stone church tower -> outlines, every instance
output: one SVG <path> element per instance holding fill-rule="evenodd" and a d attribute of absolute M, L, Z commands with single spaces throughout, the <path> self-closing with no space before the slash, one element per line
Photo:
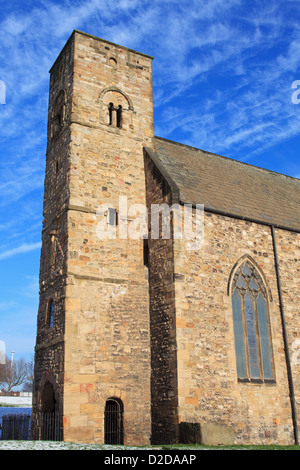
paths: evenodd
<path fill-rule="evenodd" d="M 120 195 L 129 206 L 136 204 L 145 204 L 145 187 L 143 147 L 152 147 L 153 128 L 152 77 L 152 58 L 139 53 L 80 32 L 74 31 L 50 71 L 48 130 L 40 283 L 40 300 L 37 329 L 33 415 L 33 427 L 36 438 L 43 436 L 41 413 L 57 411 L 61 419 L 60 428 L 66 441 L 137 444 L 149 442 L 151 433 L 150 404 L 150 355 L 148 270 L 144 262 L 144 240 L 127 237 L 125 219 L 117 238 L 111 235 L 111 230 L 119 231 L 122 214 L 119 209 Z M 119 436 L 109 436 L 110 429 L 104 426 L 104 413 L 118 420 Z"/>

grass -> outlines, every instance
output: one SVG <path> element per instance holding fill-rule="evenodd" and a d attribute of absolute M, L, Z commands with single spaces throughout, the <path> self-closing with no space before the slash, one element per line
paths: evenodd
<path fill-rule="evenodd" d="M 155 452 L 164 451 L 190 451 L 213 450 L 252 450 L 256 451 L 261 450 L 273 451 L 292 450 L 300 450 L 300 446 L 292 445 L 288 446 L 272 445 L 240 445 L 216 446 L 194 445 L 172 445 L 150 446 L 138 447 L 114 446 L 95 444 L 84 444 L 64 442 L 40 441 L 0 441 L 0 450 L 62 450 L 92 450 L 115 451 L 128 451 L 128 455 L 130 455 L 130 451 L 142 450 Z"/>
<path fill-rule="evenodd" d="M 300 450 L 300 446 L 294 445 L 230 445 L 208 446 L 200 444 L 198 445 L 164 445 L 159 448 L 166 450 L 178 449 L 178 450 L 182 449 L 199 450 L 270 450 Z"/>

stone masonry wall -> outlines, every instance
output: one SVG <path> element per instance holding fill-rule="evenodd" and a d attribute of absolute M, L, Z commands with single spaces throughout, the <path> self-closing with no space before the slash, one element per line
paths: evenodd
<path fill-rule="evenodd" d="M 172 239 L 149 240 L 149 269 L 144 263 L 144 240 L 134 236 L 137 212 L 145 206 L 147 189 L 147 205 L 172 202 L 170 189 L 150 159 L 143 157 L 143 147 L 153 148 L 152 58 L 85 34 L 75 30 L 51 70 L 49 100 L 48 134 L 40 279 L 40 301 L 38 315 L 32 428 L 36 429 L 43 387 L 48 380 L 53 386 L 57 407 L 63 416 L 64 440 L 104 443 L 104 412 L 106 400 L 112 397 L 120 399 L 124 407 L 124 444 L 132 445 L 152 443 L 172 442 L 179 439 L 180 424 L 192 430 L 195 423 L 200 426 L 202 439 L 207 443 L 293 444 L 293 428 L 272 239 L 270 227 L 205 212 L 204 246 L 197 250 L 188 250 L 185 240 Z M 237 381 L 232 309 L 228 286 L 233 267 L 244 256 L 249 256 L 265 276 L 269 297 L 269 313 L 276 383 L 241 383 Z M 300 413 L 300 339 L 299 334 L 300 234 L 276 229 L 280 274 L 298 417 Z M 108 206 L 117 210 L 117 227 L 108 225 Z M 47 314 L 50 299 L 54 300 L 54 323 L 50 327 Z M 116 231 L 116 237 L 105 237 L 109 230 Z"/>
<path fill-rule="evenodd" d="M 40 297 L 37 324 L 37 335 L 35 351 L 35 374 L 33 394 L 32 427 L 33 437 L 38 436 L 37 426 L 39 413 L 43 407 L 42 398 L 43 387 L 47 380 L 51 381 L 55 390 L 56 409 L 62 413 L 63 405 L 64 361 L 65 302 L 65 287 L 67 244 L 67 214 L 66 210 L 68 203 L 69 150 L 70 138 L 69 126 L 71 113 L 72 91 L 72 69 L 73 45 L 70 41 L 64 49 L 64 53 L 56 62 L 51 70 L 49 98 L 48 131 L 48 139 L 44 188 L 44 195 L 42 243 L 40 266 Z M 53 317 L 53 326 L 49 325 L 48 316 L 49 304 L 52 299 L 54 307 Z"/>
<path fill-rule="evenodd" d="M 143 240 L 130 237 L 119 240 L 120 219 L 119 196 L 127 197 L 129 221 L 137 214 L 130 214 L 131 204 L 145 204 L 145 185 L 143 169 L 143 146 L 150 145 L 153 134 L 151 58 L 81 33 L 75 33 L 74 82 L 71 123 L 70 172 L 68 218 L 68 253 L 66 303 L 64 414 L 64 440 L 104 443 L 104 415 L 105 403 L 108 398 L 115 397 L 122 400 L 124 408 L 124 442 L 129 445 L 149 443 L 151 432 L 150 399 L 150 355 L 148 273 L 143 261 Z M 118 210 L 117 239 L 103 239 L 99 234 L 100 225 L 108 230 L 105 203 Z M 122 106 L 121 127 L 110 121 L 109 108 L 111 102 L 115 108 Z"/>
<path fill-rule="evenodd" d="M 300 322 L 299 318 L 300 292 L 300 234 L 295 232 L 290 232 L 275 229 L 276 242 L 279 265 L 280 276 L 284 314 L 286 326 L 294 389 L 296 409 L 299 431 L 300 421 L 299 422 L 300 415 Z"/>
<path fill-rule="evenodd" d="M 271 227 L 205 212 L 204 245 L 198 250 L 187 249 L 188 240 L 149 240 L 150 253 L 149 274 L 152 358 L 153 434 L 157 442 L 164 442 L 164 432 L 170 438 L 169 432 L 173 425 L 179 425 L 173 436 L 180 440 L 182 428 L 205 444 L 271 444 L 294 444 L 294 436 L 280 308 Z M 237 262 L 248 256 L 263 274 L 268 289 L 271 336 L 275 370 L 275 383 L 240 383 L 237 379 L 232 310 L 230 291 L 230 277 Z M 297 411 L 299 417 L 299 322 L 298 313 L 300 276 L 299 255 L 300 251 L 299 234 L 282 230 L 275 230 L 286 324 L 290 353 Z M 170 203 L 170 193 L 165 191 L 163 178 L 146 153 L 145 162 L 148 208 L 152 204 Z M 178 404 L 173 394 L 178 395 Z M 173 420 L 168 419 L 173 414 Z"/>
<path fill-rule="evenodd" d="M 174 248 L 176 307 L 176 328 L 178 364 L 178 415 L 179 422 L 199 423 L 208 443 L 217 443 L 216 438 L 222 443 L 266 444 L 275 442 L 279 444 L 293 444 L 293 431 L 290 401 L 283 341 L 271 231 L 269 227 L 205 212 L 205 239 L 203 249 L 194 252 L 187 251 L 180 240 L 175 240 Z M 264 273 L 270 294 L 269 310 L 275 369 L 276 382 L 268 384 L 241 383 L 237 381 L 232 310 L 231 299 L 228 293 L 228 283 L 232 269 L 239 259 L 246 255 L 250 256 Z M 299 321 L 297 313 L 297 301 L 299 293 L 299 235 L 281 231 L 277 237 L 280 243 L 281 273 L 282 277 L 290 346 L 299 333 Z M 293 364 L 295 386 L 299 384 L 299 364 Z"/>
<path fill-rule="evenodd" d="M 147 193 L 147 206 L 149 210 L 149 277 L 150 311 L 151 355 L 151 380 L 152 402 L 152 443 L 171 443 L 177 441 L 177 376 L 176 353 L 175 306 L 175 295 L 173 279 L 173 239 L 162 239 L 162 227 L 160 223 L 159 239 L 153 239 L 151 229 L 151 204 L 170 204 L 170 191 L 164 191 L 164 180 L 148 156 L 145 153 L 145 169 Z"/>

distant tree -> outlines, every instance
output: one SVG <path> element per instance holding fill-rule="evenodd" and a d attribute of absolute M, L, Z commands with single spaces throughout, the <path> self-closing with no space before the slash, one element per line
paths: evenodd
<path fill-rule="evenodd" d="M 32 392 L 33 387 L 34 375 L 34 363 L 33 358 L 29 361 L 28 362 L 28 375 L 26 380 L 22 388 L 22 391 L 27 392 Z"/>
<path fill-rule="evenodd" d="M 30 363 L 23 358 L 13 361 L 13 362 L 6 357 L 6 364 L 0 364 L 0 386 L 3 387 L 5 392 L 8 393 L 15 387 L 24 384 L 30 375 L 31 370 Z"/>

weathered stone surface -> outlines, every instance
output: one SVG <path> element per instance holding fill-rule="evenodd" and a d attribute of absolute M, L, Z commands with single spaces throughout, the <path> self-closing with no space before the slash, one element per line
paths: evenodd
<path fill-rule="evenodd" d="M 153 120 L 151 58 L 75 31 L 52 68 L 50 82 L 49 123 L 44 213 L 43 247 L 41 261 L 41 295 L 38 325 L 36 359 L 35 402 L 41 404 L 40 382 L 47 369 L 52 372 L 57 405 L 64 417 L 64 440 L 104 442 L 103 426 L 105 402 L 111 395 L 124 401 L 124 414 L 125 444 L 149 443 L 151 431 L 150 406 L 150 342 L 147 268 L 143 264 L 143 240 L 121 240 L 99 239 L 97 225 L 106 218 L 103 212 L 97 213 L 97 208 L 107 202 L 118 210 L 120 196 L 128 196 L 128 204 L 145 204 L 145 188 L 142 146 L 150 145 L 153 134 Z M 122 107 L 121 126 L 109 121 L 109 102 Z M 45 326 L 46 305 L 52 295 L 55 305 L 54 327 Z M 62 333 L 60 358 L 56 355 L 51 340 L 57 337 Z M 51 266 L 51 233 L 56 246 L 55 265 Z M 58 95 L 64 102 L 62 110 L 56 111 Z"/>
<path fill-rule="evenodd" d="M 230 445 L 234 444 L 234 430 L 224 425 L 219 425 L 215 423 L 208 423 L 201 426 L 201 443 L 205 445 L 217 446 L 218 445 Z"/>
<path fill-rule="evenodd" d="M 294 442 L 291 406 L 270 215 L 276 208 L 270 197 L 264 214 L 263 173 L 271 183 L 267 171 L 251 169 L 226 161 L 226 171 L 221 172 L 223 158 L 219 157 L 216 165 L 210 165 L 213 155 L 153 137 L 153 118 L 151 58 L 83 33 L 74 32 L 51 70 L 50 83 L 48 140 L 45 183 L 43 240 L 40 275 L 40 300 L 37 325 L 33 419 L 33 431 L 39 431 L 38 412 L 42 409 L 45 384 L 51 384 L 55 407 L 63 417 L 64 440 L 104 443 L 104 413 L 106 401 L 113 396 L 124 408 L 124 443 L 131 445 L 193 441 L 208 444 L 290 444 Z M 238 381 L 237 376 L 231 296 L 232 279 L 237 264 L 246 259 L 251 260 L 261 275 L 267 292 L 268 315 L 275 380 L 256 383 Z M 297 207 L 298 196 L 294 198 L 285 221 L 289 180 L 273 174 L 271 180 L 281 181 L 274 197 L 284 193 L 285 206 L 274 217 L 282 296 L 297 410 L 300 416 L 300 324 L 299 320 L 300 284 L 300 236 L 295 227 L 300 214 L 293 215 L 291 208 Z M 210 202 L 208 188 L 211 180 L 213 192 L 219 191 L 212 172 L 225 179 L 227 189 L 233 175 L 227 178 L 232 167 L 238 176 L 237 168 L 243 168 L 243 182 L 249 174 L 259 174 L 260 188 L 259 206 L 255 207 L 253 185 L 248 199 L 235 181 L 224 200 L 221 191 L 210 200 L 228 210 L 234 199 L 243 193 L 238 203 L 240 217 L 227 214 L 208 204 L 204 214 L 204 244 L 192 250 L 188 239 L 176 239 L 172 214 L 170 237 L 163 238 L 154 239 L 151 223 L 151 205 Z M 129 209 L 132 204 L 148 205 L 149 241 L 124 235 L 129 226 L 123 226 L 119 198 L 126 196 Z M 116 209 L 119 217 L 115 238 L 99 238 L 100 228 L 107 227 L 107 203 Z M 200 163 L 205 167 L 205 201 L 200 201 L 202 186 Z M 49 307 L 51 298 L 54 303 L 54 323 L 49 325 Z M 292 194 L 298 194 L 299 183 L 291 179 Z M 136 214 L 130 213 L 128 222 L 133 221 Z M 249 219 L 243 220 L 242 207 Z M 250 220 L 261 216 L 262 221 Z"/>
<path fill-rule="evenodd" d="M 150 240 L 150 262 L 149 275 L 150 297 L 150 316 L 164 333 L 157 337 L 154 326 L 151 337 L 154 354 L 152 377 L 153 413 L 163 425 L 156 427 L 158 440 L 164 443 L 164 426 L 170 431 L 172 414 L 177 416 L 178 422 L 199 423 L 202 429 L 210 429 L 214 423 L 221 429 L 229 429 L 230 441 L 248 443 L 294 443 L 290 398 L 282 329 L 271 227 L 234 218 L 205 212 L 204 219 L 204 245 L 198 250 L 187 249 L 188 241 L 176 239 L 171 240 Z M 275 383 L 242 383 L 237 380 L 230 284 L 231 274 L 237 262 L 248 256 L 263 274 L 268 292 L 272 347 L 274 357 Z M 278 249 L 278 253 L 290 350 L 296 351 L 295 340 L 299 334 L 299 324 L 296 305 L 299 294 L 299 233 L 276 229 L 275 233 Z M 147 194 L 148 202 L 160 204 L 172 200 L 172 194 L 163 196 L 162 185 L 162 174 L 159 178 L 153 160 L 146 154 L 145 161 Z M 292 367 L 294 387 L 299 383 L 299 368 L 295 351 Z M 208 430 L 207 443 L 215 442 Z M 298 392 L 296 387 L 296 402 L 298 402 Z M 167 365 L 161 369 L 159 363 Z M 166 312 L 173 313 L 168 318 Z"/>

